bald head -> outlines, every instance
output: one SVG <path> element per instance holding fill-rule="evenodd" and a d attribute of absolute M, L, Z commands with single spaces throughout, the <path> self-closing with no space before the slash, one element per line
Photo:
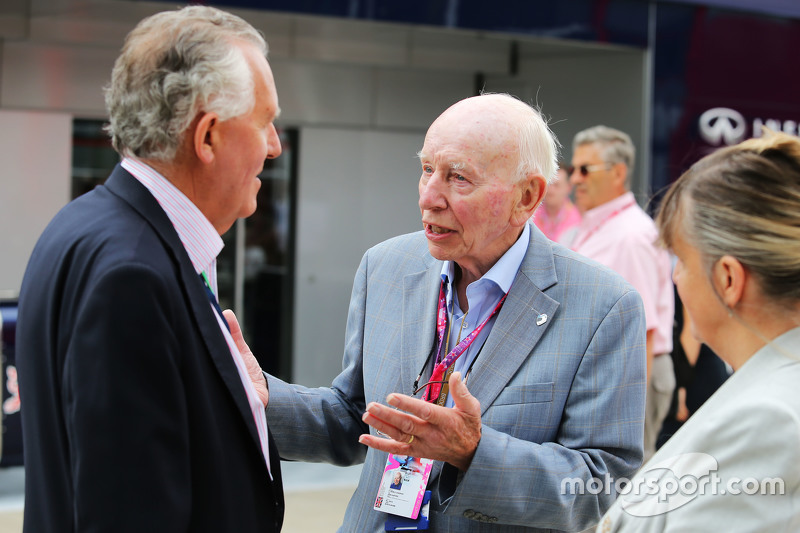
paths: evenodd
<path fill-rule="evenodd" d="M 521 179 L 530 173 L 542 175 L 549 182 L 555 179 L 558 167 L 557 160 L 559 144 L 539 112 L 529 105 L 507 94 L 484 94 L 478 96 L 467 98 L 454 104 L 442 113 L 430 127 L 429 132 L 446 124 L 456 124 L 463 135 L 494 149 L 499 157 L 511 157 L 516 159 L 516 175 L 506 177 L 512 180 Z"/>

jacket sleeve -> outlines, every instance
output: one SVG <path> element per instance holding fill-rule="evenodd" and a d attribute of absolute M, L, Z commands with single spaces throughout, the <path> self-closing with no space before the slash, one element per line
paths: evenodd
<path fill-rule="evenodd" d="M 368 448 L 358 442 L 359 435 L 370 432 L 368 426 L 362 422 L 361 417 L 365 410 L 362 356 L 366 293 L 366 271 L 367 255 L 365 255 L 357 272 L 352 291 L 347 320 L 345 349 L 342 372 L 335 378 L 331 387 L 310 388 L 285 382 L 272 376 L 268 376 L 269 394 L 267 416 L 271 432 L 282 459 L 332 463 L 339 466 L 347 466 L 363 462 Z"/>
<path fill-rule="evenodd" d="M 797 531 L 800 526 L 796 500 L 800 479 L 797 466 L 800 461 L 798 447 L 786 444 L 800 440 L 800 423 L 795 380 L 761 374 L 761 383 L 736 382 L 740 389 L 735 398 L 727 397 L 725 403 L 714 403 L 712 411 L 698 412 L 695 423 L 673 436 L 664 448 L 638 472 L 626 494 L 622 494 L 599 524 L 598 532 L 685 532 L 704 527 L 720 531 L 779 532 Z M 784 366 L 779 372 L 796 377 L 798 372 L 790 366 Z"/>

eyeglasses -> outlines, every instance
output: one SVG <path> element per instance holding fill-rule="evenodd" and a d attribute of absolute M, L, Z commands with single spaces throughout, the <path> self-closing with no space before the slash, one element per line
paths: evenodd
<path fill-rule="evenodd" d="M 566 169 L 569 177 L 577 170 L 582 175 L 580 176 L 586 177 L 590 173 L 596 172 L 602 170 L 608 170 L 612 165 L 605 163 L 590 165 L 582 165 L 578 167 L 570 166 Z"/>
<path fill-rule="evenodd" d="M 412 393 L 412 396 L 415 396 L 424 390 L 430 385 L 437 384 L 445 384 L 449 383 L 449 380 L 444 380 L 442 381 L 430 381 L 421 385 L 422 386 L 416 387 L 415 387 Z"/>

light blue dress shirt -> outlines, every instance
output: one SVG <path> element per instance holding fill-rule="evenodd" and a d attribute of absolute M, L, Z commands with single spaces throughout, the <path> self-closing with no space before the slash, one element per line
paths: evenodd
<path fill-rule="evenodd" d="M 530 227 L 526 224 L 519 238 L 493 266 L 490 270 L 479 279 L 469 284 L 466 291 L 469 305 L 468 313 L 464 313 L 458 303 L 458 297 L 453 289 L 454 271 L 455 266 L 453 261 L 446 261 L 443 266 L 441 275 L 446 284 L 446 299 L 451 331 L 448 347 L 448 352 L 453 350 L 460 339 L 464 339 L 490 315 L 500 300 L 509 290 L 516 276 L 529 245 L 530 237 Z M 461 372 L 463 378 L 490 333 L 497 314 L 487 324 L 465 352 L 454 362 L 454 371 Z M 449 393 L 445 406 L 452 407 L 454 403 Z"/>

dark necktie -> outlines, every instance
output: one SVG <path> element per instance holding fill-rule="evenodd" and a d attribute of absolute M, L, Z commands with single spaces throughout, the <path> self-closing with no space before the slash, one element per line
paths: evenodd
<path fill-rule="evenodd" d="M 199 274 L 205 288 L 210 301 L 216 311 L 219 315 L 222 320 L 222 322 L 230 333 L 230 327 L 227 322 L 227 321 L 222 313 L 222 310 L 218 303 L 217 299 L 208 283 L 206 278 L 203 273 Z"/>

